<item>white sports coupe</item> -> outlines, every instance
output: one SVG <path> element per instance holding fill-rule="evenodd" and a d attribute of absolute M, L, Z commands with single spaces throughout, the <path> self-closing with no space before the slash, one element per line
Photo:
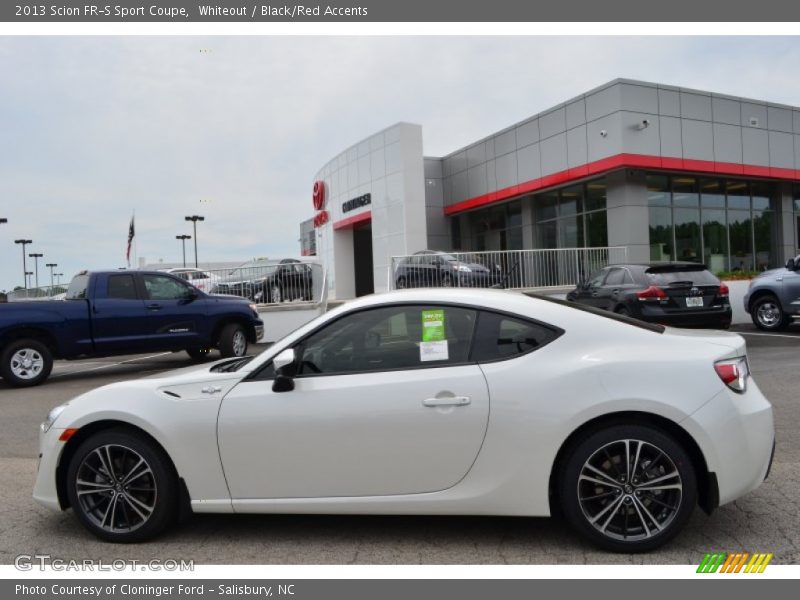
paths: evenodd
<path fill-rule="evenodd" d="M 547 516 L 559 512 L 576 530 L 601 547 L 622 552 L 648 551 L 665 543 L 682 529 L 697 503 L 707 512 L 756 488 L 768 474 L 774 448 L 773 410 L 750 376 L 743 338 L 731 333 L 671 329 L 559 301 L 499 290 L 419 289 L 373 295 L 349 302 L 305 325 L 258 356 L 226 360 L 157 377 L 113 384 L 93 390 L 53 409 L 41 425 L 40 464 L 33 498 L 52 509 L 72 509 L 82 524 L 103 540 L 128 543 L 153 537 L 175 521 L 180 510 L 223 513 L 329 513 Z"/>

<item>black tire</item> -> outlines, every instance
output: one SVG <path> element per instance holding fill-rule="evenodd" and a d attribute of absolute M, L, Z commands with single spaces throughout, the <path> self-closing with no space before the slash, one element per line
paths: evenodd
<path fill-rule="evenodd" d="M 53 357 L 49 348 L 43 343 L 34 339 L 20 339 L 9 343 L 0 354 L 0 373 L 9 385 L 17 387 L 28 387 L 41 384 L 49 377 L 53 366 Z"/>
<path fill-rule="evenodd" d="M 223 358 L 236 357 L 242 357 L 246 355 L 247 351 L 247 338 L 245 330 L 242 326 L 236 323 L 231 323 L 224 326 L 221 332 L 218 344 L 219 351 Z"/>
<path fill-rule="evenodd" d="M 209 349 L 204 349 L 194 348 L 192 349 L 187 349 L 186 352 L 193 362 L 203 362 L 209 359 L 211 350 Z"/>
<path fill-rule="evenodd" d="M 616 308 L 615 313 L 624 316 L 630 317 L 632 316 L 630 311 L 624 306 L 620 306 Z"/>
<path fill-rule="evenodd" d="M 402 276 L 397 278 L 396 285 L 396 289 L 406 289 L 407 285 L 406 278 Z"/>
<path fill-rule="evenodd" d="M 697 482 L 695 469 L 687 452 L 669 435 L 653 427 L 641 425 L 615 425 L 583 437 L 567 454 L 558 471 L 558 498 L 565 518 L 575 530 L 592 543 L 606 550 L 631 553 L 650 551 L 666 543 L 681 531 L 690 517 L 697 500 Z M 627 440 L 630 460 L 637 459 L 635 468 L 625 473 L 625 444 Z M 681 486 L 658 490 L 659 485 L 664 486 Z M 586 480 L 587 473 L 596 479 Z M 598 468 L 601 474 L 588 467 Z M 652 484 L 647 482 L 664 478 Z"/>
<path fill-rule="evenodd" d="M 177 520 L 179 489 L 177 476 L 169 458 L 160 447 L 144 435 L 122 428 L 115 428 L 98 432 L 81 443 L 68 465 L 66 480 L 69 503 L 80 523 L 93 534 L 104 541 L 119 543 L 133 543 L 148 540 L 161 533 Z M 103 464 L 107 464 L 110 455 L 114 479 L 113 485 Z M 135 475 L 141 471 L 143 475 L 129 479 L 136 484 L 124 485 L 125 477 Z M 79 487 L 83 493 L 78 495 Z"/>
<path fill-rule="evenodd" d="M 269 299 L 270 303 L 283 303 L 286 299 L 283 294 L 282 288 L 277 284 L 273 284 L 270 286 Z"/>
<path fill-rule="evenodd" d="M 453 287 L 453 278 L 448 274 L 444 274 L 441 279 L 441 286 L 449 288 L 449 287 Z"/>
<path fill-rule="evenodd" d="M 751 304 L 750 312 L 752 321 L 756 327 L 764 331 L 779 331 L 785 329 L 789 324 L 792 318 L 785 314 L 778 299 L 774 296 L 770 295 L 766 295 L 758 298 Z"/>

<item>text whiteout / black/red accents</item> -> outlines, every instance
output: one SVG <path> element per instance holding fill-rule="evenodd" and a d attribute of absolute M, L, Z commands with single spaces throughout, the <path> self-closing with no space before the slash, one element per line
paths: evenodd
<path fill-rule="evenodd" d="M 347 201 L 342 204 L 342 212 L 345 213 L 371 204 L 371 193 L 367 193 Z"/>

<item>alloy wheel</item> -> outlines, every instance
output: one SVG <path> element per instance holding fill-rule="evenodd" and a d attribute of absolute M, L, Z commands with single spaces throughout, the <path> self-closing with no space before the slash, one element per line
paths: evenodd
<path fill-rule="evenodd" d="M 158 497 L 156 481 L 152 468 L 141 454 L 126 446 L 115 444 L 107 444 L 95 448 L 85 456 L 77 470 L 75 485 L 76 493 L 81 510 L 95 526 L 110 533 L 133 532 L 147 523 L 155 510 Z"/>
<path fill-rule="evenodd" d="M 247 341 L 244 332 L 239 330 L 234 333 L 232 346 L 233 348 L 234 356 L 239 357 L 243 356 L 246 352 L 247 346 Z"/>
<path fill-rule="evenodd" d="M 774 328 L 782 319 L 781 309 L 777 305 L 776 303 L 770 300 L 768 300 L 759 304 L 756 315 L 760 323 L 767 328 Z"/>
<path fill-rule="evenodd" d="M 580 508 L 587 522 L 604 536 L 617 540 L 632 541 L 648 539 L 667 529 L 678 513 L 683 499 L 683 484 L 679 471 L 672 459 L 663 450 L 652 444 L 638 439 L 622 439 L 606 444 L 592 454 L 584 463 L 578 479 L 577 490 Z"/>
<path fill-rule="evenodd" d="M 10 367 L 12 374 L 22 380 L 31 380 L 40 375 L 45 366 L 44 358 L 39 352 L 31 348 L 21 348 L 12 355 L 10 362 Z"/>
<path fill-rule="evenodd" d="M 271 286 L 271 301 L 274 303 L 282 303 L 282 297 L 281 290 L 279 286 Z"/>

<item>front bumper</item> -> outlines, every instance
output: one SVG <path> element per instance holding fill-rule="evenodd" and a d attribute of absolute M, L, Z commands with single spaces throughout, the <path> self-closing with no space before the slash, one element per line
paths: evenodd
<path fill-rule="evenodd" d="M 708 470 L 716 475 L 719 488 L 719 505 L 726 504 L 757 488 L 765 479 L 770 467 L 775 439 L 772 407 L 761 392 L 753 379 L 749 378 L 746 392 L 741 394 L 725 389 L 685 420 L 681 424 L 697 442 L 706 460 Z"/>
<path fill-rule="evenodd" d="M 33 492 L 33 498 L 37 503 L 54 510 L 61 510 L 62 508 L 59 502 L 56 479 L 57 470 L 64 443 L 58 440 L 64 429 L 52 427 L 47 433 L 40 432 L 39 455 L 40 456 L 37 474 Z"/>

